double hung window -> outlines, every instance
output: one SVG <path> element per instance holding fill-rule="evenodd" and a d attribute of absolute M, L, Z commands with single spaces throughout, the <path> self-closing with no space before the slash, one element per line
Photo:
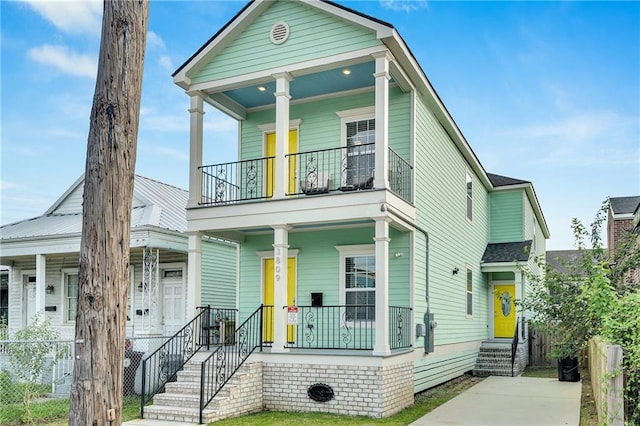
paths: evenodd
<path fill-rule="evenodd" d="M 353 246 L 337 246 L 336 248 L 340 253 L 340 279 L 342 291 L 341 297 L 341 304 L 345 305 L 345 319 L 348 321 L 361 322 L 367 322 L 372 323 L 375 319 L 375 300 L 376 278 L 375 271 L 376 267 L 374 245 L 355 245 Z"/>
<path fill-rule="evenodd" d="M 375 119 L 364 119 L 355 121 L 346 122 L 346 156 L 345 160 L 343 182 L 345 186 L 352 187 L 356 189 L 364 189 L 373 187 L 373 176 L 375 165 Z"/>

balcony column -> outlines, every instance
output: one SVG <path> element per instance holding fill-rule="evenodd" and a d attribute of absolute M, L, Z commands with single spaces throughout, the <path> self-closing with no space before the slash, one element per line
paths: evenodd
<path fill-rule="evenodd" d="M 390 354 L 389 337 L 389 251 L 389 225 L 390 219 L 386 217 L 381 218 L 377 218 L 375 224 L 375 260 L 376 264 L 375 271 L 376 282 L 375 287 L 375 345 L 373 351 L 373 355 L 385 356 Z"/>
<path fill-rule="evenodd" d="M 196 207 L 202 200 L 202 174 L 198 167 L 202 166 L 203 138 L 203 117 L 205 113 L 203 109 L 203 98 L 201 94 L 197 93 L 190 93 L 190 106 L 189 110 L 190 116 L 190 136 L 189 179 L 189 197 L 187 207 Z"/>
<path fill-rule="evenodd" d="M 188 233 L 188 254 L 187 277 L 187 312 L 186 319 L 189 320 L 196 315 L 197 308 L 201 303 L 201 270 L 202 248 L 202 234 L 199 232 Z"/>
<path fill-rule="evenodd" d="M 288 190 L 289 172 L 289 168 L 285 156 L 288 152 L 289 140 L 289 115 L 290 105 L 289 83 L 293 79 L 291 75 L 287 73 L 281 73 L 273 76 L 276 80 L 276 91 L 274 95 L 276 99 L 276 119 L 275 123 L 276 143 L 274 166 L 275 170 L 274 176 L 273 195 L 273 199 L 284 198 Z"/>
<path fill-rule="evenodd" d="M 286 348 L 287 330 L 287 313 L 284 307 L 287 306 L 288 294 L 288 250 L 289 246 L 288 241 L 288 232 L 290 228 L 288 225 L 277 225 L 273 226 L 274 232 L 274 305 L 273 309 L 274 321 L 274 330 L 272 352 L 285 352 L 289 350 Z"/>
<path fill-rule="evenodd" d="M 46 255 L 42 254 L 36 254 L 36 276 L 35 299 L 35 313 L 43 312 L 45 308 L 45 293 L 47 285 L 46 278 Z M 60 289 L 61 291 L 64 289 Z"/>
<path fill-rule="evenodd" d="M 389 65 L 392 58 L 387 51 L 372 55 L 375 59 L 375 127 L 375 165 L 374 188 L 388 188 L 389 163 L 388 140 L 388 123 L 389 101 L 389 82 L 390 78 Z"/>

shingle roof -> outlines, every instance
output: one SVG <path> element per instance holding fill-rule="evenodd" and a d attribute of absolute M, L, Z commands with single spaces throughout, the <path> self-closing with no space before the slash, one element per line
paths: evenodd
<path fill-rule="evenodd" d="M 488 178 L 494 187 L 495 187 L 524 184 L 531 183 L 530 181 L 522 180 L 504 176 L 494 174 L 490 173 L 487 173 Z"/>
<path fill-rule="evenodd" d="M 636 210 L 640 202 L 640 196 L 627 196 L 625 197 L 612 197 L 609 199 L 611 208 L 614 214 L 633 214 Z"/>
<path fill-rule="evenodd" d="M 492 243 L 488 244 L 483 255 L 482 260 L 483 263 L 509 262 L 520 261 L 528 261 L 530 254 L 531 240 L 526 241 L 502 243 Z"/>
<path fill-rule="evenodd" d="M 187 229 L 186 208 L 188 197 L 188 191 L 151 179 L 136 174 L 134 182 L 134 196 L 131 214 L 131 229 L 150 226 L 184 233 Z M 0 240 L 79 234 L 82 229 L 82 209 L 64 205 L 64 200 L 59 200 L 53 205 L 59 207 L 64 206 L 64 208 L 49 210 L 41 216 L 6 225 L 0 227 Z M 83 180 L 79 180 L 65 194 L 73 198 L 78 191 L 82 192 Z M 71 204 L 81 202 L 76 199 L 70 200 Z"/>
<path fill-rule="evenodd" d="M 555 251 L 546 251 L 546 261 L 549 266 L 559 272 L 567 274 L 568 270 L 565 264 L 570 263 L 575 263 L 580 261 L 584 255 L 584 251 L 580 250 L 559 250 Z"/>

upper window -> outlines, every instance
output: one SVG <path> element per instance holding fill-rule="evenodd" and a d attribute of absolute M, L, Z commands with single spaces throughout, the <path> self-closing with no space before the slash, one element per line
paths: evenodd
<path fill-rule="evenodd" d="M 75 321 L 76 317 L 77 304 L 78 290 L 78 274 L 75 270 L 74 272 L 63 272 L 64 286 L 65 307 L 66 305 L 65 320 L 68 321 Z"/>
<path fill-rule="evenodd" d="M 467 219 L 472 221 L 472 216 L 473 194 L 473 183 L 472 176 L 469 170 L 467 170 L 466 175 L 466 186 L 467 194 L 466 201 L 467 199 L 466 209 Z"/>
<path fill-rule="evenodd" d="M 473 284 L 472 282 L 473 278 L 473 274 L 471 269 L 467 268 L 466 273 L 466 315 L 471 318 L 473 311 Z"/>
<path fill-rule="evenodd" d="M 346 129 L 346 154 L 345 158 L 343 182 L 347 186 L 352 186 L 359 189 L 370 188 L 373 186 L 373 174 L 375 166 L 375 119 L 362 119 L 364 120 L 350 121 L 345 123 Z"/>

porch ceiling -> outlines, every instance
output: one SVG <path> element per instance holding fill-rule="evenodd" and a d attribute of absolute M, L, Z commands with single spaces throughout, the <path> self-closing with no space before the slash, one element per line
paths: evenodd
<path fill-rule="evenodd" d="M 335 93 L 373 87 L 375 84 L 373 75 L 375 71 L 375 63 L 371 61 L 366 63 L 353 64 L 303 75 L 297 75 L 293 72 L 294 78 L 290 84 L 290 93 L 292 101 Z M 246 109 L 254 108 L 274 104 L 275 81 L 265 82 L 227 90 L 222 93 L 234 102 Z M 345 71 L 350 72 L 345 75 Z"/>

